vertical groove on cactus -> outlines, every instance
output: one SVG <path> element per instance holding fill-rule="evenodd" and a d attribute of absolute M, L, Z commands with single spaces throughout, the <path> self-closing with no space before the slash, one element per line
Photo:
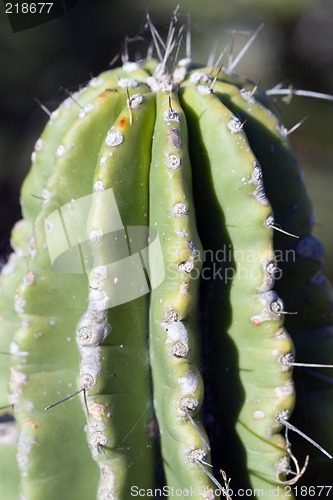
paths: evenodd
<path fill-rule="evenodd" d="M 1 270 L 0 291 L 0 326 L 1 330 L 0 341 L 1 361 L 0 384 L 0 414 L 4 418 L 0 422 L 0 477 L 1 491 L 3 496 L 9 498 L 14 494 L 17 499 L 19 492 L 19 473 L 16 461 L 16 444 L 18 436 L 18 427 L 13 416 L 12 406 L 14 402 L 13 398 L 8 394 L 8 382 L 9 374 L 12 369 L 11 364 L 11 357 L 20 356 L 24 357 L 26 353 L 20 353 L 16 344 L 12 341 L 14 333 L 19 327 L 19 323 L 13 298 L 15 297 L 17 283 L 25 273 L 28 247 L 28 242 L 30 235 L 30 228 L 26 221 L 22 221 L 17 222 L 13 229 L 11 238 L 11 242 L 14 252 L 11 254 L 7 263 Z"/>
<path fill-rule="evenodd" d="M 192 157 L 199 163 L 207 162 L 218 204 L 225 215 L 225 224 L 232 246 L 231 250 L 234 260 L 234 273 L 229 298 L 232 308 L 232 315 L 227 331 L 221 330 L 215 322 L 210 329 L 216 332 L 213 342 L 212 353 L 215 343 L 224 342 L 217 336 L 229 335 L 237 348 L 240 381 L 244 391 L 244 403 L 237 419 L 236 429 L 247 451 L 247 466 L 252 472 L 251 480 L 254 488 L 265 487 L 262 482 L 273 482 L 285 471 L 279 465 L 284 455 L 282 438 L 278 433 L 280 427 L 276 420 L 279 411 L 292 409 L 293 403 L 293 386 L 288 372 L 282 370 L 277 355 L 287 341 L 286 332 L 281 336 L 283 304 L 273 290 L 274 253 L 272 243 L 272 229 L 266 227 L 265 222 L 271 214 L 271 207 L 263 194 L 260 166 L 250 150 L 239 120 L 210 92 L 207 86 L 196 88 L 189 86 L 182 92 L 182 102 L 186 111 L 189 107 L 193 112 L 192 138 Z M 221 382 L 221 365 L 218 359 L 210 377 L 215 381 L 217 392 Z M 201 210 L 202 226 L 208 225 L 205 212 Z M 266 456 L 265 463 L 258 468 L 258 461 L 262 459 L 262 455 Z M 203 143 L 206 149 L 204 158 L 200 151 Z M 217 421 L 223 422 L 223 408 Z M 246 255 L 250 247 L 252 252 L 251 259 Z M 250 212 L 251 220 L 246 221 L 246 215 Z M 228 176 L 228 182 L 223 182 L 224 176 Z M 226 400 L 216 396 L 219 401 Z M 227 364 L 225 368 L 233 369 Z"/>
<path fill-rule="evenodd" d="M 148 322 L 148 295 L 118 305 L 117 298 L 121 292 L 127 299 L 131 292 L 127 287 L 135 287 L 137 261 L 130 256 L 127 247 L 133 251 L 137 242 L 133 241 L 130 226 L 145 227 L 148 219 L 148 181 L 152 136 L 155 114 L 155 104 L 153 95 L 134 94 L 129 98 L 128 103 L 108 131 L 100 151 L 93 183 L 98 194 L 94 197 L 88 220 L 88 234 L 91 241 L 93 256 L 93 268 L 89 277 L 90 288 L 88 309 L 80 322 L 77 334 L 77 341 L 81 355 L 80 374 L 80 386 L 86 389 L 87 396 L 82 395 L 83 407 L 87 404 L 88 437 L 93 456 L 101 469 L 100 498 L 129 498 L 130 486 L 135 485 L 146 489 L 153 486 L 154 464 L 154 451 L 148 431 L 152 416 L 150 397 L 147 342 Z M 116 207 L 122 220 L 116 221 L 108 198 L 111 188 L 116 202 Z M 124 278 L 124 270 L 132 269 L 131 280 L 127 282 Z"/>
<path fill-rule="evenodd" d="M 298 315 L 286 316 L 285 325 L 295 344 L 297 359 L 304 363 L 331 363 L 332 349 L 331 333 L 333 296 L 331 288 L 321 271 L 323 260 L 323 250 L 320 243 L 311 235 L 314 218 L 311 203 L 305 189 L 303 178 L 296 159 L 290 148 L 286 130 L 277 118 L 256 102 L 252 95 L 252 103 L 247 103 L 228 88 L 224 90 L 216 85 L 216 92 L 240 117 L 246 119 L 244 127 L 253 149 L 262 166 L 265 189 L 272 205 L 277 222 L 286 230 L 298 235 L 299 239 L 289 238 L 277 231 L 274 236 L 274 245 L 276 254 L 279 258 L 280 275 L 283 279 L 276 280 L 276 288 L 284 300 L 288 311 L 297 311 Z M 329 412 L 332 407 L 332 391 L 330 382 L 319 381 L 313 370 L 300 380 L 299 374 L 296 380 L 296 391 L 299 395 L 299 402 L 292 420 L 302 429 L 307 429 L 308 434 L 318 441 L 323 442 L 328 449 L 332 449 L 331 433 L 320 429 L 327 429 L 329 425 Z M 312 450 L 312 455 L 316 455 L 316 459 L 312 458 L 309 464 L 308 476 L 313 478 L 312 483 L 321 476 L 325 482 L 323 470 L 329 465 L 323 454 Z M 318 404 L 312 404 L 321 396 L 321 409 L 314 418 Z M 305 409 L 308 414 L 307 421 L 304 417 Z"/>
<path fill-rule="evenodd" d="M 166 275 L 162 285 L 151 292 L 150 333 L 150 351 L 154 393 L 154 404 L 161 434 L 161 445 L 167 483 L 183 491 L 189 484 L 197 491 L 211 488 L 211 482 L 197 464 L 204 459 L 209 461 L 209 447 L 205 433 L 197 417 L 203 398 L 203 387 L 198 367 L 198 349 L 196 308 L 198 280 L 196 278 L 200 272 L 202 248 L 195 228 L 195 212 L 191 192 L 191 167 L 189 158 L 186 119 L 176 94 L 172 92 L 158 92 L 156 96 L 157 113 L 154 134 L 150 180 L 150 224 L 160 235 Z M 151 274 L 160 272 L 151 262 Z"/>
<path fill-rule="evenodd" d="M 14 253 L 0 275 L 0 347 L 4 354 L 0 380 L 3 389 L 9 379 L 9 394 L 1 393 L 1 405 L 13 404 L 12 429 L 18 429 L 17 468 L 6 483 L 6 500 L 17 498 L 16 474 L 19 468 L 21 500 L 91 498 L 127 500 L 133 492 L 154 490 L 158 474 L 169 488 L 191 490 L 193 498 L 212 500 L 224 469 L 234 488 L 260 489 L 259 498 L 278 486 L 278 498 L 293 497 L 289 487 L 307 473 L 301 463 L 309 448 L 303 444 L 293 448 L 282 434 L 289 418 L 307 432 L 301 397 L 307 399 L 310 435 L 333 451 L 330 417 L 333 402 L 331 381 L 315 370 L 295 378 L 297 399 L 295 417 L 292 413 L 295 402 L 293 360 L 331 364 L 333 307 L 332 290 L 321 272 L 322 248 L 311 235 L 312 208 L 284 127 L 279 122 L 265 94 L 237 75 L 194 63 L 191 59 L 171 61 L 179 39 L 173 17 L 165 44 L 149 21 L 160 63 L 153 59 L 131 62 L 126 59 L 122 67 L 97 76 L 54 111 L 32 154 L 33 166 L 23 185 L 21 199 L 24 219 L 12 231 Z M 309 465 L 309 484 L 330 482 L 332 467 L 327 457 L 315 454 Z M 7 447 L 0 440 L 0 459 L 14 451 L 13 438 Z"/>

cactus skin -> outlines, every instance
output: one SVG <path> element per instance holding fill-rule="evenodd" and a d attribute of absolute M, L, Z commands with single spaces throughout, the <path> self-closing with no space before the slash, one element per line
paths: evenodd
<path fill-rule="evenodd" d="M 167 483 L 181 491 L 191 485 L 195 491 L 209 491 L 212 487 L 210 480 L 199 468 L 196 461 L 203 458 L 210 460 L 207 440 L 203 429 L 199 430 L 192 422 L 200 408 L 203 397 L 203 386 L 198 367 L 198 343 L 196 307 L 198 280 L 195 279 L 201 267 L 199 258 L 202 253 L 202 247 L 196 231 L 195 220 L 195 211 L 191 194 L 191 168 L 188 151 L 188 142 L 185 116 L 175 93 L 158 92 L 156 96 L 156 106 L 157 112 L 152 153 L 150 180 L 150 225 L 156 229 L 162 238 L 162 249 L 166 271 L 166 276 L 162 285 L 151 292 L 150 315 L 150 352 L 154 393 L 154 404 L 161 434 L 161 445 Z M 152 266 L 151 273 L 158 271 Z"/>
<path fill-rule="evenodd" d="M 312 210 L 285 132 L 263 94 L 253 93 L 250 81 L 187 61 L 177 64 L 172 77 L 164 66 L 151 59 L 103 73 L 53 113 L 33 152 L 33 166 L 22 188 L 23 221 L 15 227 L 12 237 L 15 252 L 1 276 L 1 348 L 13 354 L 1 366 L 1 384 L 9 379 L 9 395 L 2 403 L 12 402 L 19 432 L 17 452 L 22 498 L 37 500 L 46 498 L 129 499 L 132 487 L 155 488 L 154 406 L 160 431 L 161 455 L 166 484 L 177 489 L 194 488 L 194 498 L 213 498 L 214 482 L 205 465 L 212 463 L 219 482 L 222 467 L 232 479 L 232 488 L 262 489 L 267 498 L 271 487 L 279 486 L 279 498 L 286 498 L 289 454 L 278 418 L 280 411 L 289 418 L 295 403 L 292 369 L 280 360 L 295 351 L 301 361 L 327 362 L 332 352 L 332 291 L 320 274 L 321 256 L 317 242 L 311 236 Z M 164 262 L 165 280 L 150 293 L 115 307 L 112 302 L 121 269 L 117 245 L 109 239 L 111 204 L 105 193 L 112 188 L 121 218 L 121 239 L 129 226 L 149 226 L 158 232 Z M 94 262 L 84 273 L 63 272 L 49 261 L 46 233 L 55 229 L 45 219 L 61 208 L 63 220 L 69 222 L 75 201 L 94 194 L 79 240 L 71 245 L 90 240 L 89 246 L 80 246 L 82 263 Z M 333 446 L 329 423 L 333 392 L 327 383 L 308 380 L 303 394 L 312 403 L 325 393 L 322 416 L 313 411 L 310 428 L 323 427 L 322 445 Z M 316 456 L 312 475 L 329 484 L 331 474 L 328 459 Z M 158 283 L 161 263 L 150 251 L 147 272 L 152 286 Z M 79 390 L 80 396 L 44 412 L 45 406 Z M 277 262 L 274 253 L 293 250 L 297 258 L 291 262 Z M 299 236 L 299 240 L 273 230 L 273 224 Z M 218 263 L 210 261 L 210 256 L 231 249 Z M 284 321 L 284 310 L 299 313 Z M 294 414 L 302 428 L 300 405 Z M 207 272 L 215 273 L 216 279 L 207 279 Z M 18 497 L 13 489 L 7 500 Z M 274 280 L 281 267 L 282 279 Z"/>
<path fill-rule="evenodd" d="M 14 357 L 17 353 L 15 344 L 11 343 L 15 331 L 19 328 L 19 324 L 16 311 L 15 311 L 13 298 L 15 295 L 17 283 L 25 273 L 26 266 L 25 261 L 28 249 L 28 241 L 30 233 L 30 228 L 26 221 L 21 220 L 15 226 L 12 231 L 12 246 L 15 251 L 11 254 L 7 263 L 2 269 L 0 284 L 0 325 L 1 329 L 0 344 L 0 348 L 1 352 L 11 352 Z M 19 472 L 16 460 L 16 446 L 18 435 L 17 425 L 15 424 L 10 406 L 13 402 L 8 394 L 8 376 L 10 369 L 10 362 L 11 360 L 9 355 L 3 355 L 1 361 L 0 384 L 0 406 L 4 409 L 0 411 L 0 416 L 4 419 L 0 421 L 0 482 L 2 495 L 6 498 L 11 498 L 11 494 L 17 499 L 19 492 Z"/>
<path fill-rule="evenodd" d="M 148 295 L 141 297 L 124 304 L 111 307 L 114 290 L 121 285 L 123 269 L 98 265 L 97 263 L 108 263 L 110 259 L 110 240 L 103 242 L 109 222 L 109 213 L 105 211 L 104 197 L 96 197 L 89 214 L 88 234 L 98 231 L 103 236 L 101 241 L 93 242 L 94 266 L 89 278 L 91 288 L 88 308 L 79 325 L 77 339 L 81 355 L 80 373 L 84 384 L 87 376 L 91 375 L 91 359 L 100 364 L 99 374 L 87 392 L 87 416 L 90 434 L 89 439 L 93 455 L 101 470 L 100 498 L 109 498 L 110 492 L 113 498 L 129 498 L 131 484 L 146 489 L 153 484 L 154 462 L 154 451 L 147 430 L 152 417 L 147 351 L 148 311 Z M 151 150 L 151 141 L 155 116 L 155 104 L 153 95 L 137 94 L 130 100 L 131 114 L 126 106 L 110 129 L 102 146 L 94 178 L 94 186 L 104 190 L 112 188 L 124 227 L 132 225 L 142 226 L 146 224 L 148 209 L 148 180 Z M 110 146 L 109 134 L 118 134 L 122 142 Z M 110 303 L 108 310 L 105 306 L 105 296 Z M 122 259 L 120 254 L 118 258 L 112 258 L 112 262 Z M 103 444 L 104 454 L 97 448 Z M 137 186 L 136 193 L 132 192 L 132 186 Z M 113 276 L 119 279 L 119 283 L 115 284 Z M 87 331 L 93 333 L 87 340 Z M 83 341 L 79 335 L 83 330 Z"/>
<path fill-rule="evenodd" d="M 220 314 L 214 314 L 208 327 L 213 333 L 212 347 L 223 344 L 225 335 L 230 336 L 239 353 L 238 363 L 240 381 L 244 389 L 244 403 L 238 417 L 237 432 L 247 450 L 247 467 L 251 472 L 251 483 L 254 488 L 265 488 L 264 483 L 273 480 L 272 471 L 283 457 L 283 441 L 276 418 L 279 411 L 292 409 L 294 402 L 290 373 L 281 370 L 275 351 L 282 354 L 284 349 L 291 350 L 293 345 L 288 340 L 286 332 L 282 332 L 282 315 L 273 311 L 272 304 L 280 305 L 280 300 L 272 290 L 273 278 L 270 269 L 274 262 L 272 239 L 272 229 L 266 226 L 265 222 L 272 212 L 271 206 L 262 195 L 259 164 L 249 148 L 237 118 L 206 88 L 187 86 L 182 94 L 182 101 L 185 111 L 191 110 L 193 114 L 192 143 L 196 145 L 192 156 L 195 169 L 201 167 L 200 176 L 206 175 L 212 178 L 218 205 L 225 215 L 225 225 L 233 248 L 235 276 L 231 287 L 229 300 L 232 305 L 232 315 L 226 332 L 218 326 L 227 307 L 227 300 Z M 225 385 L 219 354 L 215 359 L 212 351 L 212 380 L 214 395 L 222 406 L 222 401 L 234 399 L 232 395 L 228 398 L 215 395 L 221 390 L 224 397 Z M 206 147 L 206 173 L 201 172 L 205 160 L 198 149 Z M 245 228 L 241 221 L 248 212 L 252 214 Z M 267 457 L 258 471 L 258 454 Z M 245 257 L 249 247 L 255 255 L 254 261 Z M 218 413 L 216 424 L 223 421 L 223 407 Z M 232 202 L 237 196 L 237 204 L 233 207 Z M 224 183 L 223 178 L 228 175 L 228 182 Z M 225 248 L 227 240 L 219 247 Z M 281 487 L 281 499 L 285 495 Z M 222 352 L 220 346 L 215 352 Z M 209 194 L 204 193 L 203 200 Z"/>

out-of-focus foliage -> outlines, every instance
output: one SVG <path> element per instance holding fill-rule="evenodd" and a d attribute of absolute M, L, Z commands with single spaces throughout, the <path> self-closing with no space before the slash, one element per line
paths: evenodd
<path fill-rule="evenodd" d="M 233 51 L 237 53 L 253 31 L 264 21 L 265 26 L 237 70 L 265 86 L 272 86 L 281 81 L 300 87 L 333 94 L 333 3 L 329 0 L 204 0 L 183 0 L 173 2 L 162 0 L 81 0 L 76 7 L 64 16 L 34 28 L 13 34 L 2 6 L 0 14 L 0 211 L 1 252 L 6 254 L 10 228 L 19 217 L 19 186 L 30 166 L 30 153 L 47 118 L 34 99 L 35 97 L 52 111 L 66 95 L 65 89 L 71 90 L 105 68 L 120 53 L 124 34 L 132 37 L 143 34 L 146 9 L 159 27 L 167 26 L 171 11 L 180 5 L 180 17 L 191 14 L 192 50 L 194 58 L 205 61 L 215 43 L 217 53 L 221 51 L 234 32 Z M 333 230 L 331 193 L 333 188 L 333 147 L 331 136 L 333 113 L 333 103 L 314 101 L 300 98 L 287 105 L 278 98 L 276 102 L 289 128 L 307 115 L 307 121 L 292 137 L 297 152 L 303 163 L 310 194 L 314 202 L 318 223 L 315 232 L 327 248 L 327 269 L 333 278 Z M 140 56 L 146 48 L 143 42 L 129 43 L 129 53 L 132 58 Z"/>

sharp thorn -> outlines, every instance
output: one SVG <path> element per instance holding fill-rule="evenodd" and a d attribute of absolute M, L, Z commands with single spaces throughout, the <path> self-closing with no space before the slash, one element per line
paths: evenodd
<path fill-rule="evenodd" d="M 296 89 L 291 88 L 285 89 L 279 87 L 275 87 L 265 92 L 267 96 L 283 95 L 292 97 L 293 95 L 318 99 L 333 101 L 333 95 L 311 91 Z"/>
<path fill-rule="evenodd" d="M 287 131 L 287 135 L 289 135 L 293 133 L 295 131 L 306 121 L 307 117 L 305 117 L 301 120 L 291 128 Z"/>
<path fill-rule="evenodd" d="M 73 398 L 77 395 L 83 391 L 84 391 L 85 394 L 85 391 L 87 391 L 83 388 L 79 390 L 65 398 L 62 399 L 56 402 L 51 404 L 44 408 L 44 411 L 46 411 L 60 404 Z"/>
<path fill-rule="evenodd" d="M 43 104 L 41 102 L 37 97 L 34 97 L 35 102 L 36 102 L 41 109 L 50 117 L 52 114 L 52 112 Z"/>
<path fill-rule="evenodd" d="M 210 452 L 211 449 L 209 444 L 205 438 L 205 437 L 196 423 L 192 417 L 187 409 L 185 409 L 185 412 L 189 420 L 194 428 L 197 432 L 204 444 Z M 209 465 L 208 463 L 207 465 Z"/>
<path fill-rule="evenodd" d="M 63 91 L 68 97 L 72 99 L 75 104 L 82 110 L 83 110 L 83 108 L 73 96 L 68 90 L 63 87 L 60 87 L 60 90 L 64 90 Z"/>
<path fill-rule="evenodd" d="M 195 462 L 204 472 L 218 488 L 221 491 L 223 491 L 223 487 L 222 486 L 219 482 L 213 475 L 205 466 L 205 464 L 211 467 L 212 467 L 211 465 L 206 463 L 201 460 L 196 460 L 196 462 Z"/>
<path fill-rule="evenodd" d="M 330 459 L 332 459 L 333 457 L 330 453 L 326 451 L 323 447 L 296 427 L 282 417 L 278 415 L 277 420 L 277 421 L 282 424 L 290 430 L 294 431 L 300 435 L 318 449 Z"/>

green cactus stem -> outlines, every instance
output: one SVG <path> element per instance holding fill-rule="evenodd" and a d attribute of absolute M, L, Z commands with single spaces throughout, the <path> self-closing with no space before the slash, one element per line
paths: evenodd
<path fill-rule="evenodd" d="M 225 230 L 228 237 L 222 242 L 218 235 L 220 247 L 225 248 L 229 239 L 232 243 L 234 275 L 228 298 L 219 315 L 213 315 L 209 327 L 212 337 L 212 347 L 226 343 L 225 336 L 230 336 L 238 351 L 238 375 L 244 391 L 244 402 L 237 419 L 236 431 L 247 451 L 247 466 L 252 473 L 251 481 L 255 488 L 264 487 L 262 483 L 275 481 L 272 473 L 275 469 L 275 480 L 285 471 L 276 464 L 282 463 L 285 455 L 283 440 L 279 433 L 280 427 L 276 420 L 277 414 L 283 410 L 291 410 L 294 403 L 294 393 L 289 371 L 283 371 L 279 365 L 278 354 L 292 349 L 292 345 L 283 329 L 283 303 L 272 290 L 274 270 L 273 229 L 266 224 L 273 211 L 263 193 L 260 165 L 250 149 L 240 121 L 219 100 L 211 91 L 209 86 L 187 86 L 181 95 L 185 111 L 192 112 L 191 118 L 193 143 L 192 157 L 195 170 L 199 176 L 207 175 L 211 178 L 218 206 L 225 215 Z M 212 354 L 212 373 L 211 377 L 215 395 L 225 384 L 221 361 Z M 232 306 L 232 316 L 225 332 L 220 326 L 224 310 L 228 310 L 228 300 Z M 249 212 L 251 216 L 245 227 L 241 222 Z M 266 458 L 259 473 L 258 464 L 264 454 Z M 226 399 L 218 395 L 217 399 L 221 407 Z M 223 420 L 221 414 L 225 411 L 222 406 L 216 423 Z M 253 254 L 251 260 L 246 256 L 250 247 Z M 205 226 L 204 209 L 200 213 Z M 202 151 L 203 145 L 206 149 L 204 157 Z M 228 182 L 223 181 L 228 175 Z M 203 193 L 204 200 L 208 193 Z M 213 236 L 210 231 L 208 238 Z M 259 441 L 254 445 L 253 440 Z"/>
<path fill-rule="evenodd" d="M 197 64 L 188 58 L 178 60 L 179 35 L 173 17 L 165 43 L 149 21 L 158 58 L 124 63 L 122 67 L 101 73 L 54 111 L 32 154 L 32 167 L 21 190 L 23 218 L 12 231 L 13 252 L 0 277 L 0 344 L 3 360 L 0 371 L 1 403 L 11 422 L 0 423 L 0 430 L 9 440 L 0 440 L 1 487 L 9 500 L 18 498 L 18 478 L 21 500 L 83 499 L 126 500 L 139 491 L 157 498 L 163 485 L 199 500 L 219 498 L 214 489 L 225 487 L 230 477 L 232 489 L 251 488 L 254 498 L 269 497 L 274 487 L 275 498 L 293 498 L 291 486 L 299 480 L 311 485 L 331 483 L 333 440 L 330 422 L 333 402 L 331 372 L 293 367 L 295 362 L 332 364 L 333 299 L 329 282 L 321 275 L 322 247 L 310 234 L 313 223 L 312 209 L 296 158 L 291 150 L 286 129 L 280 124 L 266 93 L 231 71 Z M 286 440 L 284 433 L 290 421 L 328 450 L 324 456 L 305 440 Z M 13 465 L 5 480 L 3 472 L 8 455 Z M 304 414 L 303 399 L 308 402 L 309 421 Z M 302 381 L 293 375 L 304 369 Z M 310 457 L 308 483 L 307 476 L 307 453 Z"/>
<path fill-rule="evenodd" d="M 93 268 L 89 276 L 90 288 L 88 308 L 81 320 L 77 332 L 77 341 L 81 356 L 80 373 L 80 385 L 87 391 L 82 396 L 84 408 L 87 404 L 88 436 L 93 455 L 101 470 L 100 498 L 129 498 L 131 485 L 147 489 L 153 484 L 154 466 L 154 451 L 148 429 L 152 419 L 152 406 L 150 401 L 149 366 L 147 354 L 148 308 L 148 294 L 118 305 L 117 297 L 121 295 L 130 296 L 126 286 L 135 287 L 135 275 L 137 264 L 135 259 L 130 283 L 124 282 L 123 274 L 132 266 L 132 257 L 121 258 L 128 254 L 126 237 L 131 248 L 131 233 L 128 226 L 145 227 L 148 214 L 148 179 L 151 156 L 151 141 L 155 116 L 155 103 L 152 94 L 134 94 L 128 101 L 129 108 L 125 107 L 108 131 L 100 151 L 93 181 L 97 192 L 89 214 L 88 233 L 92 242 Z M 112 189 L 121 218 L 120 225 L 110 224 L 111 212 L 105 197 Z M 110 249 L 115 242 L 119 242 L 119 250 L 114 249 L 110 265 Z"/>
<path fill-rule="evenodd" d="M 166 276 L 161 286 L 152 291 L 150 306 L 150 352 L 154 393 L 154 404 L 161 434 L 161 443 L 167 483 L 182 491 L 190 485 L 197 491 L 212 488 L 211 480 L 200 468 L 203 459 L 209 460 L 209 444 L 201 423 L 195 419 L 203 400 L 203 386 L 199 370 L 198 357 L 197 310 L 196 305 L 199 280 L 194 278 L 200 273 L 200 258 L 202 247 L 196 231 L 195 212 L 191 191 L 191 168 L 188 150 L 188 141 L 185 115 L 175 93 L 159 91 L 156 96 L 156 106 L 157 112 L 153 144 L 150 177 L 150 224 L 158 233 L 162 241 L 162 247 Z M 151 261 L 151 273 L 160 272 Z"/>

